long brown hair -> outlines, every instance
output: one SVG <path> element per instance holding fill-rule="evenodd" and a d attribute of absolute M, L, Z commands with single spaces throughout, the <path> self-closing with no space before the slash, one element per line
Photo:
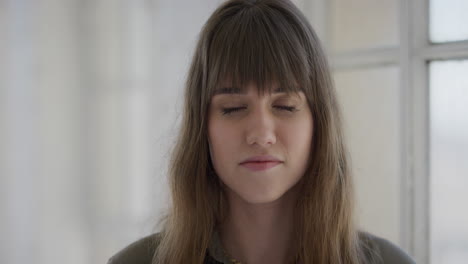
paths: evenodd
<path fill-rule="evenodd" d="M 185 99 L 181 129 L 172 157 L 169 170 L 172 204 L 170 211 L 165 219 L 160 241 L 152 263 L 164 264 L 203 263 L 215 227 L 225 218 L 228 204 L 220 181 L 213 169 L 209 153 L 207 127 L 207 114 L 213 92 L 222 81 L 230 79 L 235 87 L 243 87 L 250 82 L 254 82 L 262 93 L 270 87 L 269 82 L 274 81 L 288 92 L 304 91 L 314 119 L 314 131 L 308 168 L 299 183 L 301 189 L 295 212 L 295 231 L 296 251 L 292 258 L 295 263 L 366 263 L 366 244 L 362 243 L 353 220 L 353 187 L 342 132 L 340 113 L 327 61 L 318 38 L 305 17 L 294 4 L 286 0 L 233 0 L 223 3 L 210 17 L 201 31 L 186 82 Z"/>

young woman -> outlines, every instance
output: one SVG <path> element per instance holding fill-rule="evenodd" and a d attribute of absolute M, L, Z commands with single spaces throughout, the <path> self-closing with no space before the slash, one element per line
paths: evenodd
<path fill-rule="evenodd" d="M 181 264 L 194 263 L 267 263 L 271 264 L 298 263 L 413 263 L 410 257 L 388 241 L 357 230 L 353 220 L 353 187 L 342 132 L 339 108 L 326 59 L 316 35 L 304 16 L 289 0 L 232 0 L 226 2 L 213 13 L 202 30 L 188 75 L 185 94 L 184 116 L 178 142 L 174 149 L 170 173 L 172 205 L 161 232 L 139 240 L 112 257 L 109 263 Z"/>

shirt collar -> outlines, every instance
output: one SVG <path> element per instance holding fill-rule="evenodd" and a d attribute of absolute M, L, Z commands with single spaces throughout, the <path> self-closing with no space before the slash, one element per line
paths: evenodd
<path fill-rule="evenodd" d="M 225 253 L 224 249 L 223 249 L 219 234 L 219 233 L 216 229 L 213 233 L 208 250 L 209 254 L 213 258 L 217 261 L 224 264 L 231 264 L 232 262 L 229 258 Z"/>

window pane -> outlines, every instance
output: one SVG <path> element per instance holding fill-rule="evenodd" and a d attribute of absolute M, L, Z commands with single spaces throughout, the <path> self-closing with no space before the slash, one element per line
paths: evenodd
<path fill-rule="evenodd" d="M 466 263 L 468 256 L 468 166 L 468 60 L 463 61 L 454 61 L 434 62 L 430 63 L 430 132 L 431 136 L 430 141 L 431 207 L 431 257 L 432 263 L 444 263 L 459 264 Z"/>
<path fill-rule="evenodd" d="M 359 222 L 364 229 L 399 244 L 400 195 L 399 191 L 400 183 L 400 123 L 399 119 L 400 113 L 399 72 L 398 67 L 378 67 L 380 68 L 339 71 L 335 74 L 335 78 L 339 99 L 343 109 L 345 133 L 350 152 L 354 177 L 356 185 L 357 203 Z"/>
<path fill-rule="evenodd" d="M 380 1 L 370 0 L 331 0 L 332 27 L 332 33 L 331 37 L 332 47 L 334 52 L 346 52 L 346 51 L 395 46 L 399 45 L 399 26 L 398 11 L 399 5 L 397 0 Z"/>
<path fill-rule="evenodd" d="M 468 39 L 468 0 L 430 0 L 430 37 L 431 41 L 436 43 L 454 41 L 464 40 Z"/>

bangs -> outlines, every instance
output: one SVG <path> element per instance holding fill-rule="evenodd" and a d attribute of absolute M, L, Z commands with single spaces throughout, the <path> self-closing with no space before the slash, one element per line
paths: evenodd
<path fill-rule="evenodd" d="M 302 38 L 298 34 L 300 26 L 292 18 L 269 6 L 258 6 L 254 5 L 233 10 L 228 10 L 214 28 L 208 50 L 208 61 L 207 74 L 208 80 L 207 87 L 210 97 L 214 95 L 217 89 L 228 86 L 245 92 L 246 86 L 252 83 L 257 87 L 259 94 L 272 91 L 273 87 L 279 86 L 278 90 L 289 93 L 302 91 L 310 82 L 308 78 L 310 70 L 308 56 Z"/>

